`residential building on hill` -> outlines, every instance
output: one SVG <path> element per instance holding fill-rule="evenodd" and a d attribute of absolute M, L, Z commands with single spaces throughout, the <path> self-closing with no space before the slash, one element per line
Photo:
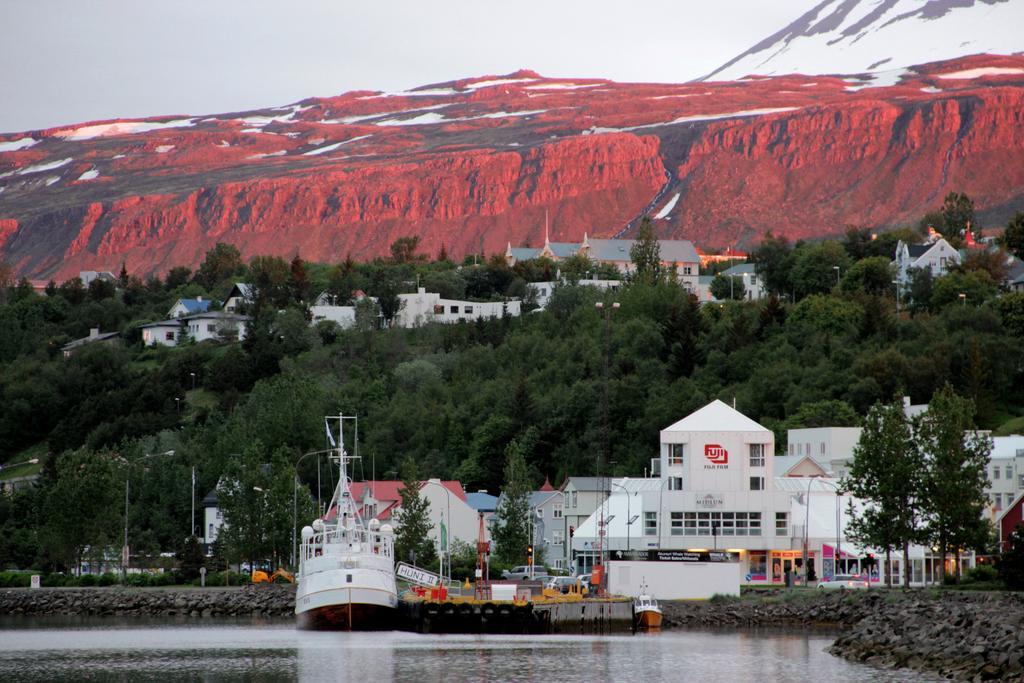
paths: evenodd
<path fill-rule="evenodd" d="M 235 283 L 229 293 L 224 305 L 223 310 L 227 312 L 237 313 L 253 303 L 253 289 L 251 284 L 245 283 Z"/>
<path fill-rule="evenodd" d="M 589 239 L 585 233 L 583 242 L 551 242 L 549 236 L 545 233 L 545 243 L 541 248 L 513 247 L 509 242 L 504 256 L 507 264 L 511 266 L 518 262 L 540 258 L 546 258 L 557 262 L 575 255 L 584 256 L 599 264 L 615 266 L 624 276 L 630 274 L 633 270 L 630 252 L 636 240 L 600 239 Z M 679 281 L 688 289 L 697 292 L 700 258 L 692 242 L 685 240 L 658 240 L 661 263 L 666 268 L 675 268 Z"/>
<path fill-rule="evenodd" d="M 540 282 L 526 283 L 527 290 L 531 292 L 537 305 L 542 309 L 547 307 L 557 287 L 570 286 L 592 287 L 602 291 L 618 291 L 622 284 L 622 280 L 602 280 L 590 278 L 571 282 L 565 280 L 559 281 Z"/>
<path fill-rule="evenodd" d="M 948 273 L 951 267 L 960 264 L 960 254 L 943 237 L 937 237 L 934 241 L 918 244 L 910 244 L 900 240 L 897 245 L 894 262 L 900 287 L 907 287 L 911 282 L 914 270 L 926 270 L 931 273 L 933 277 L 939 277 Z"/>
<path fill-rule="evenodd" d="M 147 346 L 159 345 L 176 347 L 182 340 L 182 335 L 186 334 L 197 343 L 208 340 L 223 341 L 242 341 L 246 337 L 249 320 L 248 316 L 221 311 L 211 311 L 192 315 L 141 325 L 143 344 Z"/>
<path fill-rule="evenodd" d="M 176 318 L 205 312 L 209 311 L 211 301 L 207 299 L 205 300 L 200 296 L 195 298 L 181 298 L 176 301 L 169 310 L 167 314 L 167 318 Z"/>
<path fill-rule="evenodd" d="M 62 346 L 61 350 L 64 357 L 68 358 L 78 350 L 89 344 L 100 343 L 110 345 L 116 345 L 121 343 L 120 332 L 110 332 L 104 333 L 100 332 L 100 328 L 91 328 L 89 336 L 74 340 Z"/>
<path fill-rule="evenodd" d="M 407 328 L 417 327 L 434 322 L 445 323 L 467 322 L 481 319 L 500 318 L 508 316 L 517 317 L 521 312 L 521 302 L 517 299 L 499 302 L 478 302 L 444 299 L 437 293 L 430 293 L 420 286 L 414 294 L 398 294 L 402 304 L 394 322 L 395 326 Z"/>

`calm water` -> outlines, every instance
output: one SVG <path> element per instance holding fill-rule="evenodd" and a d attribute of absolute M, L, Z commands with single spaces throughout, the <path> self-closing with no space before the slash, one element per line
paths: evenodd
<path fill-rule="evenodd" d="M 849 683 L 869 681 L 936 681 L 916 674 L 895 674 L 845 662 L 824 652 L 832 639 L 826 635 L 735 632 L 673 631 L 650 635 L 595 637 L 560 636 L 426 636 L 399 632 L 370 634 L 296 632 L 290 623 L 153 623 L 142 621 L 75 621 L 0 619 L 0 681 L 71 680 L 249 680 L 254 681 L 325 680 L 379 683 L 398 681 L 453 683 L 464 681 L 541 681 L 555 683 L 638 681 L 788 681 L 822 680 Z"/>

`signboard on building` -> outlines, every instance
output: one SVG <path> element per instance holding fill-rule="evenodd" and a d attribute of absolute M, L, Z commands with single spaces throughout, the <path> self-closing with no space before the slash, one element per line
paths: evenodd
<path fill-rule="evenodd" d="M 682 550 L 660 549 L 650 549 L 648 550 L 616 550 L 611 552 L 610 560 L 637 561 L 682 562 L 739 562 L 739 553 L 727 551 L 710 550 Z"/>
<path fill-rule="evenodd" d="M 728 465 L 728 452 L 725 448 L 718 444 L 706 444 L 704 448 L 704 455 L 710 462 L 716 465 Z"/>
<path fill-rule="evenodd" d="M 441 576 L 407 564 L 403 562 L 396 565 L 396 576 L 415 584 L 431 588 L 439 586 L 441 582 Z"/>
<path fill-rule="evenodd" d="M 720 508 L 723 506 L 724 502 L 723 496 L 719 494 L 696 495 L 695 503 L 698 508 L 711 509 Z"/>

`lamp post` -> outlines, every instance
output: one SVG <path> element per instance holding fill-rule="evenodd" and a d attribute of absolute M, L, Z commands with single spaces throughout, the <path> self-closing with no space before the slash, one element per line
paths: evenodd
<path fill-rule="evenodd" d="M 611 313 L 620 307 L 619 301 L 607 306 L 602 302 L 595 302 L 595 308 L 603 314 L 604 322 L 604 383 L 602 395 L 602 454 L 598 457 L 597 466 L 598 478 L 601 483 L 601 491 L 606 497 L 610 494 L 604 483 L 602 460 L 606 462 L 610 461 L 609 406 L 608 392 L 610 359 L 610 335 Z M 606 506 L 602 503 L 600 510 L 598 545 L 598 562 L 601 569 L 600 574 L 599 594 L 604 594 L 604 588 L 607 584 L 604 563 L 604 548 L 603 537 L 605 528 L 604 510 Z"/>
<path fill-rule="evenodd" d="M 896 280 L 892 280 L 892 282 L 895 286 L 896 298 L 896 312 L 898 317 L 900 310 L 900 282 L 897 278 Z"/>
<path fill-rule="evenodd" d="M 966 304 L 966 300 L 967 296 L 966 293 L 962 292 L 958 294 L 958 298 L 959 298 L 963 306 L 967 305 Z"/>
<path fill-rule="evenodd" d="M 841 507 L 840 502 L 842 493 L 838 485 L 822 478 L 819 483 L 832 487 L 836 495 L 836 542 L 834 566 L 834 575 L 839 574 L 838 563 L 841 556 Z"/>
<path fill-rule="evenodd" d="M 840 266 L 836 265 L 832 267 L 834 268 L 832 269 L 836 271 L 836 279 L 837 277 L 836 284 L 838 288 L 840 284 Z"/>
<path fill-rule="evenodd" d="M 447 577 L 450 583 L 450 555 L 451 515 L 451 493 L 448 488 L 438 481 L 428 480 L 425 485 L 433 485 L 438 486 L 445 492 L 446 496 L 447 517 L 449 527 L 446 531 L 445 538 L 445 545 L 442 551 L 442 566 L 445 559 L 448 561 L 448 575 Z M 532 516 L 533 510 L 531 508 L 528 514 L 528 522 L 532 521 Z M 534 544 L 534 540 L 532 530 L 530 536 L 530 544 Z M 532 564 L 530 570 L 532 577 L 533 571 Z M 443 570 L 440 574 L 445 577 Z M 439 534 L 439 547 L 440 545 L 440 532 Z M 443 524 L 444 518 L 441 519 Z M 445 558 L 446 554 L 449 557 Z"/>
<path fill-rule="evenodd" d="M 630 492 L 624 486 L 613 481 L 610 481 L 610 484 L 622 490 L 626 494 L 627 508 L 627 519 L 626 523 L 627 527 L 627 552 L 631 550 L 631 526 L 635 520 L 631 514 Z"/>
<path fill-rule="evenodd" d="M 332 449 L 328 449 L 309 452 L 302 454 L 295 463 L 295 469 L 293 487 L 293 514 L 292 537 L 292 552 L 291 565 L 294 570 L 296 568 L 297 548 L 297 537 L 296 533 L 297 523 L 297 492 L 299 483 L 298 474 L 298 468 L 301 463 L 307 456 L 314 455 L 320 455 L 331 452 Z M 319 471 L 319 457 L 318 459 L 318 473 Z M 318 508 L 317 515 L 321 514 Z"/>
<path fill-rule="evenodd" d="M 809 555 L 808 551 L 809 531 L 810 488 L 813 481 L 813 477 L 808 477 L 808 481 L 806 494 L 804 502 L 805 504 L 805 519 L 803 545 L 803 550 L 802 554 L 804 573 L 804 584 L 807 585 L 807 570 Z"/>
<path fill-rule="evenodd" d="M 193 372 L 188 373 L 190 374 L 192 382 L 192 390 L 194 391 L 196 387 L 196 374 L 197 373 Z"/>
<path fill-rule="evenodd" d="M 126 577 L 130 564 L 129 535 L 129 489 L 130 473 L 126 469 L 125 478 L 124 529 L 122 557 L 122 576 Z M 146 454 L 132 462 L 127 463 L 128 467 L 143 460 L 153 457 L 160 456 L 173 456 L 176 452 L 172 449 L 164 452 L 151 454 Z"/>
<path fill-rule="evenodd" d="M 33 458 L 28 460 L 16 463 L 6 464 L 0 464 L 0 470 L 13 468 L 24 465 L 35 464 L 39 463 L 39 458 Z"/>

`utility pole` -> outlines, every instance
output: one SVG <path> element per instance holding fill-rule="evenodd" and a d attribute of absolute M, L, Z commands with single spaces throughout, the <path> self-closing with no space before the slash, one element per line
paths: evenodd
<path fill-rule="evenodd" d="M 605 508 L 610 498 L 610 490 L 605 481 L 606 473 L 606 463 L 610 462 L 609 388 L 610 356 L 610 333 L 611 313 L 621 306 L 617 301 L 606 307 L 603 302 L 596 302 L 595 307 L 603 313 L 604 323 L 604 378 L 602 396 L 602 451 L 597 460 L 597 474 L 602 493 L 604 497 L 600 504 L 598 536 L 597 558 L 600 569 L 599 595 L 606 592 L 607 583 L 604 556 L 605 549 L 604 540 L 606 533 Z"/>

